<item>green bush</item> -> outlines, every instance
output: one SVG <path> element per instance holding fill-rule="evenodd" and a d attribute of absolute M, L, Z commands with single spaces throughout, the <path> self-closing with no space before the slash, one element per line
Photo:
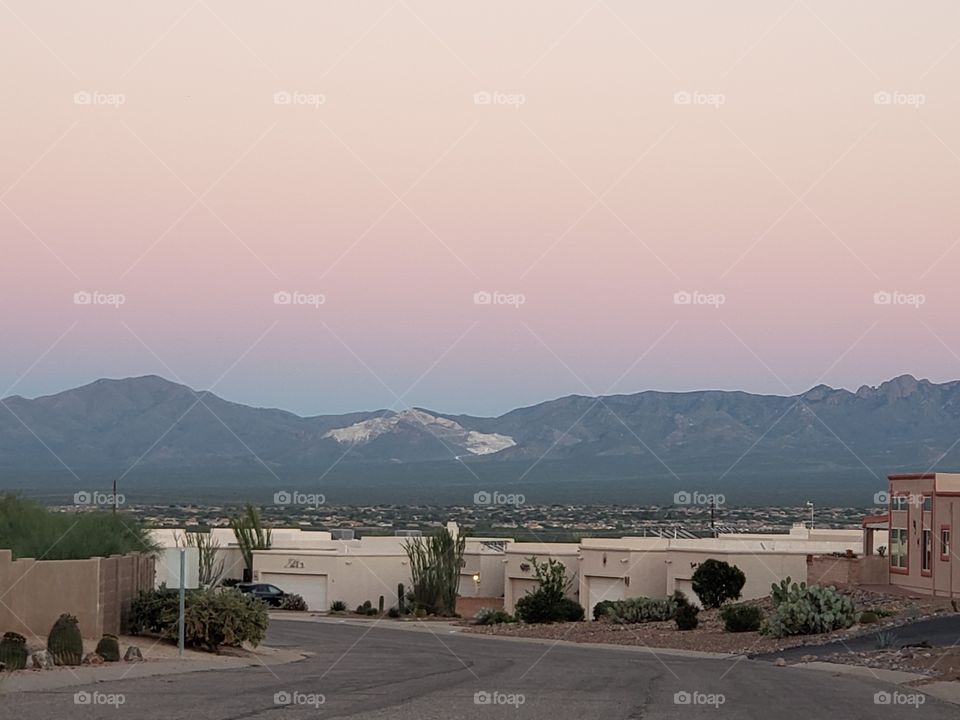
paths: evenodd
<path fill-rule="evenodd" d="M 51 655 L 55 665 L 72 666 L 80 665 L 83 657 L 83 644 L 77 618 L 65 613 L 60 616 L 51 629 L 48 637 L 47 648 Z"/>
<path fill-rule="evenodd" d="M 748 632 L 754 632 L 759 630 L 761 626 L 763 617 L 760 607 L 738 604 L 732 604 L 722 608 L 720 612 L 720 617 L 724 622 L 726 631 L 733 633 Z"/>
<path fill-rule="evenodd" d="M 401 617 L 401 613 L 399 607 L 393 606 L 388 609 L 387 614 L 389 618 L 395 619 Z"/>
<path fill-rule="evenodd" d="M 25 637 L 15 632 L 6 632 L 0 640 L 0 661 L 7 671 L 20 670 L 26 668 L 28 656 Z"/>
<path fill-rule="evenodd" d="M 698 621 L 699 608 L 691 604 L 684 593 L 678 590 L 671 595 L 671 600 L 674 604 L 676 608 L 675 617 L 675 622 L 678 630 L 687 631 L 695 629 L 698 625 Z"/>
<path fill-rule="evenodd" d="M 330 612 L 344 612 L 347 610 L 347 606 L 345 602 L 341 600 L 335 600 L 330 605 Z"/>
<path fill-rule="evenodd" d="M 282 610 L 303 612 L 308 610 L 307 604 L 303 597 L 298 594 L 288 594 L 281 599 L 280 609 Z"/>
<path fill-rule="evenodd" d="M 599 619 L 608 617 L 608 608 L 614 606 L 617 601 L 609 600 L 603 600 L 595 604 L 592 612 L 594 621 Z"/>
<path fill-rule="evenodd" d="M 658 621 L 665 621 L 675 618 L 676 604 L 673 599 L 658 599 L 643 597 L 615 601 L 610 601 L 606 608 L 606 615 L 611 621 L 621 624 L 634 624 Z"/>
<path fill-rule="evenodd" d="M 725 602 L 739 598 L 746 579 L 744 573 L 736 566 L 731 566 L 729 563 L 711 558 L 700 564 L 692 575 L 692 588 L 705 608 L 718 608 Z"/>
<path fill-rule="evenodd" d="M 116 635 L 109 634 L 105 634 L 98 643 L 95 650 L 96 654 L 103 658 L 106 662 L 120 662 L 120 649 L 118 639 Z"/>
<path fill-rule="evenodd" d="M 0 496 L 0 548 L 10 549 L 14 559 L 27 557 L 48 560 L 87 559 L 93 557 L 108 557 L 115 554 L 121 555 L 136 551 L 154 556 L 160 549 L 144 525 L 137 519 L 120 512 L 116 513 L 104 511 L 54 512 L 36 503 L 8 494 Z"/>
<path fill-rule="evenodd" d="M 878 622 L 880 618 L 879 618 L 878 614 L 872 611 L 865 611 L 860 614 L 858 622 L 861 624 L 873 624 Z"/>
<path fill-rule="evenodd" d="M 536 590 L 531 591 L 515 603 L 516 619 L 530 624 L 583 620 L 584 610 L 577 602 L 567 598 L 565 594 L 572 583 L 566 576 L 566 566 L 558 560 L 551 558 L 544 562 L 540 562 L 534 556 L 527 559 L 532 564 L 538 585 Z"/>
<path fill-rule="evenodd" d="M 856 616 L 854 603 L 850 598 L 840 593 L 833 587 L 824 587 L 817 585 L 808 586 L 804 583 L 791 583 L 789 577 L 780 583 L 772 586 L 771 597 L 776 607 L 763 628 L 763 632 L 778 637 L 797 635 L 818 634 L 849 627 L 854 623 Z"/>
<path fill-rule="evenodd" d="M 514 618 L 504 610 L 485 607 L 478 610 L 474 618 L 474 624 L 479 625 L 490 625 L 515 622 Z"/>
<path fill-rule="evenodd" d="M 265 635 L 268 623 L 268 609 L 265 604 L 251 595 L 233 589 L 188 590 L 185 595 L 185 643 L 189 645 L 217 652 L 220 646 L 239 646 L 245 642 L 257 646 Z M 131 631 L 136 634 L 153 633 L 171 641 L 178 637 L 179 591 L 162 587 L 156 590 L 141 593 L 131 605 L 130 618 Z"/>

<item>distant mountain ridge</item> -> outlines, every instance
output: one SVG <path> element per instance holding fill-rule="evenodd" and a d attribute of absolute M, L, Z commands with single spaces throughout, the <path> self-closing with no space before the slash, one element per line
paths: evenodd
<path fill-rule="evenodd" d="M 855 392 L 820 385 L 796 396 L 758 395 L 740 391 L 646 392 L 597 398 L 573 395 L 510 411 L 498 417 L 454 415 L 419 408 L 302 417 L 286 411 L 246 406 L 154 376 L 98 381 L 35 400 L 13 395 L 0 401 L 0 472 L 91 469 L 119 474 L 134 466 L 155 470 L 264 467 L 278 473 L 285 468 L 316 468 L 318 474 L 332 463 L 365 465 L 449 461 L 484 463 L 574 462 L 588 474 L 592 462 L 621 457 L 638 470 L 700 467 L 714 473 L 771 474 L 772 468 L 811 471 L 867 470 L 880 477 L 889 472 L 960 465 L 960 381 L 937 384 L 903 375 L 874 387 L 863 386 Z"/>

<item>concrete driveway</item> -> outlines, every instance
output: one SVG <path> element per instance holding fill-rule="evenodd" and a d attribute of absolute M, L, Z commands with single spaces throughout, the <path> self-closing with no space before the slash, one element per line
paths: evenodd
<path fill-rule="evenodd" d="M 359 718 L 402 720 L 520 718 L 559 720 L 714 717 L 755 719 L 774 716 L 779 720 L 819 718 L 957 718 L 958 708 L 870 677 L 841 676 L 747 660 L 671 656 L 636 650 L 578 647 L 462 635 L 444 624 L 431 627 L 432 632 L 395 629 L 389 623 L 352 624 L 277 621 L 272 625 L 267 642 L 274 646 L 301 647 L 316 654 L 306 660 L 282 666 L 204 672 L 101 683 L 88 687 L 7 695 L 0 703 L 4 717 L 31 720 L 58 718 L 133 718 L 143 720 Z"/>

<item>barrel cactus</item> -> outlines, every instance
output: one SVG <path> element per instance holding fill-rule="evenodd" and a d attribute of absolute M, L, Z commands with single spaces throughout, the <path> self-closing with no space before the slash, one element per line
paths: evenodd
<path fill-rule="evenodd" d="M 76 666 L 81 664 L 83 656 L 83 644 L 77 618 L 65 613 L 60 616 L 53 626 L 48 637 L 47 648 L 51 654 L 56 665 L 71 666 Z"/>
<path fill-rule="evenodd" d="M 105 634 L 98 643 L 95 650 L 96 654 L 103 658 L 106 662 L 119 662 L 120 658 L 120 653 L 119 642 L 116 635 Z"/>
<path fill-rule="evenodd" d="M 0 661 L 7 670 L 20 670 L 26 668 L 28 656 L 25 637 L 15 632 L 6 632 L 0 640 Z"/>

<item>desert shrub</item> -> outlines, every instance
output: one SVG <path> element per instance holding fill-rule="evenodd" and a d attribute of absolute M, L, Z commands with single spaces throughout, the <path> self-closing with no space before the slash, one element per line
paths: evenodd
<path fill-rule="evenodd" d="M 370 610 L 372 609 L 372 602 L 368 600 L 356 607 L 355 614 L 362 615 L 368 615 Z"/>
<path fill-rule="evenodd" d="M 399 608 L 395 606 L 391 606 L 387 612 L 388 617 L 395 619 L 401 617 L 401 612 Z"/>
<path fill-rule="evenodd" d="M 300 612 L 309 610 L 307 604 L 303 597 L 297 594 L 288 594 L 281 599 L 280 610 L 296 611 Z"/>
<path fill-rule="evenodd" d="M 856 616 L 854 604 L 850 598 L 840 593 L 833 587 L 824 587 L 817 585 L 808 586 L 804 583 L 791 583 L 789 577 L 779 583 L 772 586 L 771 597 L 775 606 L 763 629 L 765 633 L 778 637 L 797 635 L 817 634 L 849 627 L 854 623 Z"/>
<path fill-rule="evenodd" d="M 875 612 L 871 611 L 865 611 L 860 614 L 858 621 L 861 624 L 873 624 L 878 622 L 880 618 Z"/>
<path fill-rule="evenodd" d="M 658 599 L 643 597 L 639 597 L 610 602 L 606 609 L 606 615 L 611 621 L 621 624 L 633 624 L 657 621 L 663 621 L 673 619 L 676 611 L 676 603 L 671 599 Z"/>
<path fill-rule="evenodd" d="M 268 623 L 268 610 L 265 604 L 252 596 L 233 589 L 211 590 L 188 590 L 185 595 L 185 644 L 217 652 L 220 646 L 240 646 L 244 641 L 256 646 L 265 636 Z M 130 625 L 133 633 L 153 633 L 171 641 L 178 637 L 179 590 L 162 587 L 156 590 L 143 592 L 131 604 Z"/>
<path fill-rule="evenodd" d="M 736 566 L 731 566 L 729 563 L 711 558 L 700 564 L 692 575 L 692 588 L 705 608 L 718 608 L 725 602 L 739 598 L 746 579 L 744 573 Z"/>
<path fill-rule="evenodd" d="M 220 581 L 220 586 L 226 588 L 231 588 L 235 587 L 242 582 L 242 578 L 225 578 Z"/>
<path fill-rule="evenodd" d="M 474 618 L 474 623 L 478 625 L 489 625 L 515 622 L 514 618 L 504 610 L 485 607 L 478 610 Z"/>
<path fill-rule="evenodd" d="M 532 564 L 538 585 L 537 589 L 529 592 L 515 603 L 515 611 L 517 619 L 527 623 L 548 623 L 562 621 L 578 621 L 584 618 L 584 609 L 575 601 L 565 597 L 565 593 L 573 581 L 566 578 L 566 566 L 558 560 L 551 558 L 544 562 L 540 562 L 533 556 L 527 559 Z"/>
<path fill-rule="evenodd" d="M 108 662 L 120 662 L 120 649 L 118 639 L 116 635 L 109 634 L 105 634 L 98 643 L 95 650 L 96 654 Z"/>
<path fill-rule="evenodd" d="M 608 608 L 612 607 L 618 601 L 608 600 L 604 600 L 595 604 L 592 612 L 594 620 L 599 620 L 608 616 L 607 612 Z"/>
<path fill-rule="evenodd" d="M 347 610 L 347 606 L 345 602 L 341 600 L 334 600 L 330 605 L 330 612 L 344 612 Z"/>
<path fill-rule="evenodd" d="M 733 633 L 746 632 L 754 632 L 760 629 L 762 622 L 762 612 L 759 607 L 739 604 L 726 605 L 721 609 L 720 614 L 721 618 L 724 622 L 726 631 Z"/>
<path fill-rule="evenodd" d="M 366 608 L 365 614 L 368 616 L 378 615 L 379 614 L 379 610 L 377 608 L 373 607 L 368 607 L 370 608 Z"/>
<path fill-rule="evenodd" d="M 678 630 L 685 631 L 694 630 L 698 625 L 698 621 L 699 608 L 691 604 L 684 593 L 678 590 L 671 595 L 671 600 L 674 604 L 676 608 L 674 619 Z"/>
<path fill-rule="evenodd" d="M 403 544 L 409 561 L 415 607 L 420 607 L 433 614 L 453 617 L 456 613 L 456 604 L 466 539 L 464 535 L 453 536 L 445 527 L 430 536 L 411 538 Z"/>

